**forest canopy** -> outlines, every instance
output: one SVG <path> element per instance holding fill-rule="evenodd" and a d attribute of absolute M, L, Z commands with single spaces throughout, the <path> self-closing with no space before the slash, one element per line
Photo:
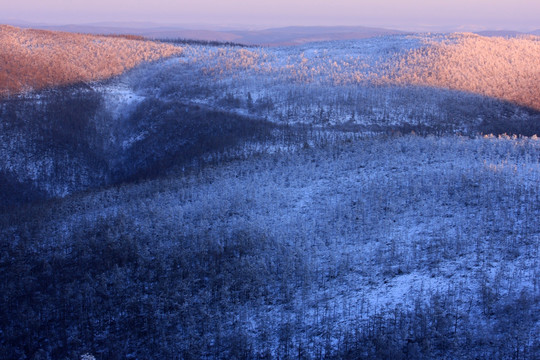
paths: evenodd
<path fill-rule="evenodd" d="M 124 37 L 111 37 L 19 28 L 0 24 L 0 83 L 0 95 L 57 86 L 97 80 L 103 80 L 119 74 L 138 65 L 143 62 L 157 60 L 161 58 L 181 53 L 182 49 L 173 45 L 132 39 Z"/>

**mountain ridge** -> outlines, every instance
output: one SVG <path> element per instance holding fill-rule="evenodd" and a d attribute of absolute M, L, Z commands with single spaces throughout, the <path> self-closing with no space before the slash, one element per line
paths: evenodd
<path fill-rule="evenodd" d="M 43 25 L 34 26 L 35 28 L 54 31 L 63 31 L 92 34 L 130 34 L 144 36 L 152 39 L 169 38 L 179 38 L 208 41 L 232 41 L 248 45 L 264 45 L 271 46 L 292 45 L 320 41 L 360 39 L 384 35 L 403 34 L 411 33 L 398 30 L 374 27 L 356 26 L 293 26 L 253 30 L 218 29 L 165 25 L 145 23 L 141 26 L 131 23 L 97 23 L 93 24 Z M 30 25 L 21 25 L 25 27 Z"/>

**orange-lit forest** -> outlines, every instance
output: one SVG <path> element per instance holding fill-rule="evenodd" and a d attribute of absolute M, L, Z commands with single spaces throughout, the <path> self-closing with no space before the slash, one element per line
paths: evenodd
<path fill-rule="evenodd" d="M 167 44 L 160 44 L 149 41 L 141 41 L 118 37 L 110 37 L 18 28 L 1 24 L 0 29 L 0 94 L 13 93 L 29 90 L 88 81 L 102 80 L 119 74 L 138 65 L 142 62 L 155 60 L 181 52 L 180 48 Z"/>
<path fill-rule="evenodd" d="M 382 77 L 381 81 L 396 84 L 430 86 L 470 92 L 492 97 L 540 110 L 540 37 L 530 36 L 518 38 L 484 37 L 473 34 L 457 34 L 441 40 L 429 40 L 426 46 L 413 50 L 392 64 L 390 72 Z"/>

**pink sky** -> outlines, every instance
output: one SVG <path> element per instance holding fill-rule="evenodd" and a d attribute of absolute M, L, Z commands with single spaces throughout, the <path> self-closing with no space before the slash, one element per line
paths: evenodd
<path fill-rule="evenodd" d="M 468 30 L 499 29 L 531 30 L 540 28 L 540 0 L 271 0 L 71 0 L 0 0 L 0 20 L 12 19 L 56 24 L 83 23 L 106 21 L 143 21 L 172 24 L 193 24 L 246 27 L 272 27 L 292 25 L 353 25 L 376 26 L 413 30 L 436 30 L 463 27 Z"/>

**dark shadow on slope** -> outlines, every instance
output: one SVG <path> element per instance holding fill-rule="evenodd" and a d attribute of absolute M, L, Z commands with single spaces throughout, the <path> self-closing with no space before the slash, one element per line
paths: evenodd
<path fill-rule="evenodd" d="M 22 182 L 16 179 L 14 175 L 2 170 L 0 173 L 0 212 L 7 211 L 13 207 L 21 203 L 29 203 L 42 200 L 46 198 L 46 193 L 37 189 L 35 185 L 28 181 L 24 181 Z"/>
<path fill-rule="evenodd" d="M 506 104 L 503 108 L 500 117 L 495 117 L 484 119 L 478 127 L 478 131 L 483 134 L 490 134 L 499 135 L 503 134 L 527 136 L 540 135 L 540 111 L 528 108 L 518 107 L 512 104 Z M 523 116 L 524 112 L 528 116 Z"/>
<path fill-rule="evenodd" d="M 271 131 L 275 126 L 267 121 L 250 118 L 227 112 L 209 109 L 194 105 L 187 105 L 177 102 L 169 102 L 152 98 L 142 102 L 126 122 L 126 126 L 135 134 L 144 134 L 141 139 L 134 142 L 123 154 L 120 164 L 113 169 L 113 178 L 118 182 L 131 181 L 158 176 L 175 166 L 188 166 L 192 164 L 198 164 L 201 157 L 208 154 L 221 152 L 247 141 L 266 141 L 271 135 Z"/>
<path fill-rule="evenodd" d="M 420 124 L 406 122 L 393 126 L 391 130 L 407 133 L 413 131 L 418 134 L 429 135 L 437 135 L 457 133 L 466 135 L 489 134 L 499 135 L 505 133 L 511 135 L 531 136 L 535 134 L 540 135 L 540 111 L 527 107 L 521 106 L 511 102 L 467 92 L 427 87 L 406 87 L 396 89 L 397 96 L 393 94 L 395 103 L 400 100 L 410 106 L 411 113 L 425 120 Z M 433 112 L 430 116 L 426 116 L 416 109 L 423 109 L 435 106 L 439 114 Z M 410 92 L 408 96 L 403 90 Z"/>
<path fill-rule="evenodd" d="M 409 133 L 414 132 L 420 135 L 440 135 L 459 134 L 472 136 L 491 133 L 497 135 L 505 133 L 511 135 L 531 136 L 535 134 L 540 135 L 540 114 L 537 110 L 494 98 L 466 92 L 429 87 L 405 86 L 407 87 L 374 87 L 358 97 L 354 104 L 356 108 L 353 116 L 380 116 L 374 109 L 384 109 L 382 120 L 369 126 L 368 131 L 392 133 Z"/>
<path fill-rule="evenodd" d="M 77 85 L 41 91 L 4 99 L 0 104 L 1 140 L 0 155 L 4 159 L 0 163 L 0 190 L 4 195 L 4 202 L 12 204 L 30 202 L 105 185 L 108 171 L 107 156 L 99 145 L 101 136 L 94 126 L 95 119 L 102 106 L 103 95 L 84 85 Z"/>
<path fill-rule="evenodd" d="M 17 141 L 6 141 L 1 155 L 10 160 L 0 168 L 0 184 L 5 203 L 23 203 L 99 187 L 154 177 L 163 174 L 171 167 L 201 165 L 201 157 L 213 153 L 223 152 L 246 141 L 265 141 L 269 137 L 274 126 L 269 122 L 220 111 L 151 98 L 143 101 L 127 119 L 115 121 L 103 110 L 103 94 L 84 86 L 53 89 L 5 100 L 0 105 L 0 115 L 4 138 Z M 13 165 L 16 171 L 9 170 Z M 34 175 L 29 175 L 30 168 Z"/>

